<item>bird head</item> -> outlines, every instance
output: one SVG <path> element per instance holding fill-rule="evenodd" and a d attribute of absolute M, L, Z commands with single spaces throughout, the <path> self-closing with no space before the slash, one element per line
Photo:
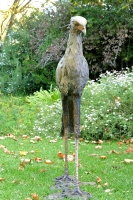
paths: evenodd
<path fill-rule="evenodd" d="M 70 24 L 73 29 L 79 31 L 80 32 L 84 32 L 82 33 L 86 34 L 86 27 L 87 21 L 84 17 L 78 16 L 74 16 L 76 17 L 72 17 L 70 21 Z"/>

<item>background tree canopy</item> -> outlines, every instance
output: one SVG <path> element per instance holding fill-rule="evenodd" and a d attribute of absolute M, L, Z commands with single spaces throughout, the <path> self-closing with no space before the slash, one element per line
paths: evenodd
<path fill-rule="evenodd" d="M 0 91 L 3 93 L 10 93 L 14 94 L 23 93 L 29 94 L 41 88 L 49 89 L 51 84 L 55 87 L 55 70 L 58 62 L 64 53 L 69 32 L 68 26 L 71 16 L 80 15 L 84 17 L 88 20 L 87 29 L 87 35 L 83 39 L 84 54 L 88 62 L 90 70 L 90 79 L 97 79 L 100 74 L 106 71 L 118 70 L 118 71 L 128 67 L 130 69 L 133 65 L 133 4 L 132 0 L 82 0 L 84 1 L 76 0 L 71 0 L 65 1 L 65 0 L 54 2 L 52 8 L 41 11 L 37 9 L 34 9 L 29 16 L 23 15 L 20 20 L 14 20 L 10 26 L 4 41 L 1 42 L 0 55 Z"/>

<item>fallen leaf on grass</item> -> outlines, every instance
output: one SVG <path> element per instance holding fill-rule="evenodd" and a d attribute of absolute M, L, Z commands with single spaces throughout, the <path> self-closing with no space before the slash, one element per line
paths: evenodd
<path fill-rule="evenodd" d="M 28 154 L 28 152 L 26 151 L 20 151 L 19 154 L 20 156 L 24 156 Z"/>
<path fill-rule="evenodd" d="M 20 165 L 19 170 L 21 168 L 25 168 L 25 162 L 24 161 L 20 163 Z"/>
<path fill-rule="evenodd" d="M 5 147 L 3 148 L 5 149 L 3 149 L 5 153 L 10 154 L 14 154 L 14 152 L 9 150 Z"/>
<path fill-rule="evenodd" d="M 103 141 L 101 140 L 97 141 L 93 141 L 90 143 L 95 144 L 103 144 Z"/>
<path fill-rule="evenodd" d="M 4 145 L 0 145 L 0 148 L 2 148 L 4 152 L 5 153 L 10 154 L 14 154 L 14 152 L 7 149 Z"/>
<path fill-rule="evenodd" d="M 96 178 L 97 183 L 101 183 L 102 182 L 101 178 L 97 177 Z"/>
<path fill-rule="evenodd" d="M 40 172 L 43 173 L 47 171 L 45 169 L 41 169 Z"/>
<path fill-rule="evenodd" d="M 56 143 L 57 141 L 57 139 L 52 139 L 54 140 L 50 140 L 50 143 Z"/>
<path fill-rule="evenodd" d="M 103 184 L 104 187 L 108 187 L 108 183 L 107 182 Z"/>
<path fill-rule="evenodd" d="M 22 135 L 22 138 L 25 140 L 30 137 L 27 135 Z"/>
<path fill-rule="evenodd" d="M 73 154 L 71 155 L 67 155 L 67 160 L 70 162 L 75 160 L 75 155 Z M 65 158 L 64 156 L 64 160 L 65 162 Z"/>
<path fill-rule="evenodd" d="M 119 147 L 120 146 L 124 143 L 122 142 L 119 142 L 117 143 Z"/>
<path fill-rule="evenodd" d="M 35 144 L 36 142 L 35 141 L 31 139 L 30 142 L 31 143 Z"/>
<path fill-rule="evenodd" d="M 0 144 L 0 148 L 5 148 L 5 146 Z"/>
<path fill-rule="evenodd" d="M 133 159 L 124 159 L 124 162 L 127 163 L 133 163 Z"/>
<path fill-rule="evenodd" d="M 52 164 L 54 163 L 50 160 L 46 160 L 45 163 L 46 164 Z"/>
<path fill-rule="evenodd" d="M 132 146 L 126 150 L 125 153 L 133 153 L 133 146 Z"/>
<path fill-rule="evenodd" d="M 4 140 L 5 138 L 6 137 L 0 136 L 0 140 Z"/>
<path fill-rule="evenodd" d="M 36 151 L 32 150 L 28 153 L 34 154 L 35 152 Z"/>
<path fill-rule="evenodd" d="M 75 154 L 73 153 L 69 155 L 67 155 L 67 160 L 71 162 L 71 161 L 75 160 Z M 63 159 L 65 162 L 65 154 L 59 151 L 57 155 L 58 157 L 59 158 Z"/>
<path fill-rule="evenodd" d="M 42 158 L 35 157 L 34 159 L 36 162 L 41 163 L 42 162 Z"/>
<path fill-rule="evenodd" d="M 41 141 L 43 139 L 39 136 L 35 136 L 35 137 L 30 140 L 38 141 Z"/>
<path fill-rule="evenodd" d="M 118 155 L 119 154 L 121 153 L 114 150 L 112 150 L 112 153 L 114 153 Z"/>
<path fill-rule="evenodd" d="M 123 140 L 122 142 L 127 144 L 128 145 L 131 143 L 133 143 L 133 138 L 132 138 L 128 140 Z"/>
<path fill-rule="evenodd" d="M 0 182 L 4 181 L 4 179 L 0 177 Z"/>
<path fill-rule="evenodd" d="M 107 154 L 112 154 L 113 153 L 119 155 L 121 153 L 116 151 L 116 150 L 112 150 L 107 152 L 109 153 Z"/>
<path fill-rule="evenodd" d="M 33 200 L 30 198 L 25 198 L 25 200 Z"/>
<path fill-rule="evenodd" d="M 60 157 L 62 160 L 65 156 L 64 153 L 63 153 L 59 151 L 57 155 L 59 159 Z"/>
<path fill-rule="evenodd" d="M 13 134 L 9 134 L 5 137 L 10 138 L 14 140 L 17 141 L 16 136 L 13 135 Z"/>
<path fill-rule="evenodd" d="M 50 160 L 46 160 L 45 163 L 46 164 L 52 164 L 54 163 Z"/>
<path fill-rule="evenodd" d="M 30 196 L 32 196 L 33 200 L 39 200 L 39 196 L 35 193 L 34 193 Z"/>
<path fill-rule="evenodd" d="M 98 145 L 94 148 L 97 149 L 102 149 L 102 146 L 100 145 Z"/>
<path fill-rule="evenodd" d="M 31 163 L 31 159 L 25 158 L 27 159 L 21 159 L 21 162 L 27 163 Z"/>
<path fill-rule="evenodd" d="M 105 155 L 99 157 L 102 159 L 106 159 L 107 157 L 108 156 L 103 156 Z"/>
<path fill-rule="evenodd" d="M 109 189 L 106 189 L 105 192 L 107 193 L 109 193 L 113 190 Z"/>

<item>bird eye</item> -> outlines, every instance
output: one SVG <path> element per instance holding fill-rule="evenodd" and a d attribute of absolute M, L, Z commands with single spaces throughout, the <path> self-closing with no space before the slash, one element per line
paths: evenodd
<path fill-rule="evenodd" d="M 75 26 L 79 26 L 79 23 L 75 23 Z"/>

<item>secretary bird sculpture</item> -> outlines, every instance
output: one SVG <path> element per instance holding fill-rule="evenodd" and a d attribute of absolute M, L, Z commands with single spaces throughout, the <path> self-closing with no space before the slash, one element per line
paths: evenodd
<path fill-rule="evenodd" d="M 86 28 L 87 20 L 84 18 L 80 16 L 76 16 L 71 18 L 70 23 L 70 30 L 69 37 L 66 50 L 64 55 L 58 64 L 56 71 L 56 81 L 58 86 L 61 93 L 62 103 L 62 107 L 63 111 L 62 116 L 62 126 L 60 136 L 64 136 L 65 146 L 65 161 L 64 172 L 63 176 L 55 179 L 64 181 L 66 180 L 71 181 L 70 175 L 69 177 L 68 172 L 68 161 L 67 157 L 68 153 L 68 132 L 74 132 L 75 140 L 75 157 L 76 173 L 76 177 L 75 190 L 73 191 L 73 195 L 77 195 L 82 196 L 83 192 L 80 190 L 78 176 L 78 147 L 80 131 L 80 99 L 84 88 L 88 80 L 89 76 L 89 71 L 87 62 L 83 55 L 82 44 L 82 31 L 85 35 L 86 33 Z"/>

